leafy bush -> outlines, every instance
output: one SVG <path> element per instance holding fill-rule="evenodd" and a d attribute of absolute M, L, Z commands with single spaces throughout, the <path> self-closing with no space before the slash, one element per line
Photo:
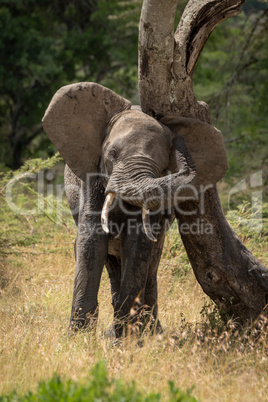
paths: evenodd
<path fill-rule="evenodd" d="M 41 240 L 45 230 L 44 222 L 52 222 L 68 228 L 68 222 L 72 222 L 70 212 L 65 198 L 61 199 L 53 194 L 49 189 L 42 172 L 47 171 L 57 164 L 62 158 L 57 154 L 45 160 L 39 159 L 28 160 L 19 170 L 6 172 L 0 174 L 0 210 L 1 208 L 0 221 L 1 228 L 0 237 L 0 255 L 16 254 L 15 246 L 28 246 Z M 57 191 L 63 196 L 63 189 L 59 192 L 60 184 Z"/>
<path fill-rule="evenodd" d="M 122 379 L 117 380 L 113 379 L 109 380 L 107 374 L 107 370 L 104 362 L 100 361 L 92 368 L 90 381 L 84 384 L 69 380 L 63 381 L 59 376 L 55 375 L 51 380 L 41 382 L 38 387 L 36 393 L 30 392 L 23 396 L 19 396 L 15 391 L 9 395 L 4 395 L 0 396 L 0 402 L 26 402 L 43 401 L 50 402 L 63 401 L 74 402 L 85 401 L 89 402 L 94 401 L 116 402 L 120 401 L 125 402 L 129 401 L 138 402 L 161 401 L 161 394 L 152 392 L 148 393 L 138 391 L 135 381 L 127 385 Z M 197 401 L 191 394 L 191 390 L 184 392 L 174 386 L 174 382 L 169 382 L 169 401 L 174 402 L 193 402 Z"/>
<path fill-rule="evenodd" d="M 258 209 L 253 210 L 251 203 L 246 201 L 240 204 L 236 209 L 238 210 L 228 211 L 227 215 L 227 219 L 238 235 L 243 240 L 251 240 L 259 243 L 266 242 L 268 233 L 268 203 L 260 204 Z"/>

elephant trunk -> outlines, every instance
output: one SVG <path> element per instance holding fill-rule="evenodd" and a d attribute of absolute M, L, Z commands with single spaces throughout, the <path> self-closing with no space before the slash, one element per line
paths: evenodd
<path fill-rule="evenodd" d="M 108 232 L 108 215 L 109 209 L 113 201 L 115 195 L 121 198 L 125 201 L 131 204 L 142 208 L 143 227 L 146 235 L 152 241 L 157 241 L 151 232 L 149 217 L 149 211 L 157 209 L 162 210 L 168 207 L 173 207 L 177 197 L 185 186 L 193 185 L 196 175 L 196 169 L 194 164 L 191 159 L 186 159 L 182 154 L 178 156 L 177 165 L 179 167 L 176 172 L 162 177 L 155 177 L 150 173 L 140 173 L 136 175 L 134 171 L 127 177 L 122 178 L 122 169 L 120 174 L 113 173 L 109 180 L 106 189 L 106 198 L 102 214 L 102 222 L 104 231 Z"/>
<path fill-rule="evenodd" d="M 114 193 L 125 201 L 133 205 L 150 210 L 162 210 L 167 208 L 167 206 L 173 207 L 176 200 L 176 196 L 179 196 L 183 189 L 187 186 L 193 184 L 196 176 L 196 169 L 194 164 L 191 159 L 186 160 L 182 154 L 177 157 L 177 165 L 178 167 L 174 173 L 159 177 L 151 173 L 145 173 L 145 172 L 137 174 L 133 170 L 132 174 L 122 176 L 123 168 L 118 174 L 113 173 L 110 178 L 106 188 L 106 194 L 110 193 Z"/>

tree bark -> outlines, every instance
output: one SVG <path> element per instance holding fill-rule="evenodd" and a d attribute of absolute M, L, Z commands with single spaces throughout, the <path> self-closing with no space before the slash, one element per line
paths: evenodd
<path fill-rule="evenodd" d="M 179 228 L 185 248 L 197 279 L 205 293 L 219 306 L 222 316 L 227 319 L 233 316 L 242 323 L 248 320 L 255 320 L 263 311 L 268 302 L 268 271 L 241 242 L 225 218 L 221 205 L 216 187 L 206 191 L 204 199 L 204 214 L 199 209 L 198 202 L 187 202 L 179 208 L 185 212 L 195 210 L 199 211 L 192 219 L 183 213 L 177 215 Z M 187 229 L 192 225 L 192 235 Z M 187 231 L 182 233 L 185 226 Z"/>
<path fill-rule="evenodd" d="M 139 78 L 141 107 L 144 112 L 157 118 L 167 115 L 174 115 L 195 118 L 211 124 L 209 107 L 203 102 L 198 102 L 193 91 L 192 77 L 195 65 L 209 35 L 218 24 L 226 19 L 239 13 L 244 0 L 190 0 L 185 9 L 177 29 L 174 34 L 174 18 L 178 0 L 144 0 L 140 23 L 139 46 Z M 218 306 L 223 317 L 232 316 L 242 323 L 256 319 L 262 314 L 268 317 L 268 308 L 264 309 L 268 302 L 268 271 L 241 242 L 226 220 L 221 207 L 216 187 L 212 186 L 203 193 L 203 207 L 199 205 L 197 201 L 187 201 L 180 205 L 180 211 L 176 211 L 176 216 L 182 239 L 195 274 L 198 281 L 206 294 L 212 298 Z M 186 231 L 182 228 L 197 226 L 197 222 L 210 225 L 211 230 L 208 234 L 201 231 Z M 186 214 L 196 209 L 196 214 Z"/>
<path fill-rule="evenodd" d="M 139 33 L 139 86 L 141 107 L 144 112 L 155 117 L 159 114 L 165 115 L 171 110 L 172 102 L 170 98 L 170 88 L 172 84 L 173 74 L 172 63 L 173 65 L 174 41 L 174 28 L 175 16 L 178 0 L 144 0 L 141 15 Z"/>

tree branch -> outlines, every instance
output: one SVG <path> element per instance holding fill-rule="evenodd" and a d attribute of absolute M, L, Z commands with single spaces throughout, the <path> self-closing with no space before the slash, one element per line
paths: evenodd
<path fill-rule="evenodd" d="M 220 1 L 210 0 L 206 0 L 201 2 L 194 0 L 190 0 L 187 5 L 182 16 L 174 37 L 176 42 L 175 53 L 174 71 L 182 67 L 186 68 L 186 72 L 189 76 L 193 75 L 194 68 L 202 50 L 208 38 L 215 27 L 225 20 L 240 13 L 240 7 L 246 0 L 224 0 Z"/>
<path fill-rule="evenodd" d="M 172 69 L 174 49 L 174 24 L 175 16 L 178 0 L 144 0 L 141 14 L 139 32 L 139 77 L 141 105 L 143 111 L 155 117 L 158 113 L 165 114 L 170 113 L 170 83 L 172 80 Z M 160 109 L 157 105 L 161 105 Z"/>
<path fill-rule="evenodd" d="M 139 79 L 141 106 L 144 112 L 153 116 L 170 114 L 199 119 L 211 123 L 209 108 L 204 102 L 198 102 L 193 91 L 192 76 L 196 63 L 206 41 L 212 31 L 219 23 L 233 15 L 237 15 L 244 0 L 205 0 L 201 1 L 190 0 L 185 9 L 178 27 L 174 36 L 174 19 L 178 0 L 172 0 L 168 2 L 164 0 L 144 0 L 141 16 L 139 34 Z"/>

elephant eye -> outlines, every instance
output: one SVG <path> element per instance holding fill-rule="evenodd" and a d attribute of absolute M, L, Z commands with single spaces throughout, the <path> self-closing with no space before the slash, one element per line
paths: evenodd
<path fill-rule="evenodd" d="M 118 154 L 117 150 L 115 149 L 111 149 L 109 153 L 109 157 L 114 160 L 115 159 L 117 158 Z"/>

